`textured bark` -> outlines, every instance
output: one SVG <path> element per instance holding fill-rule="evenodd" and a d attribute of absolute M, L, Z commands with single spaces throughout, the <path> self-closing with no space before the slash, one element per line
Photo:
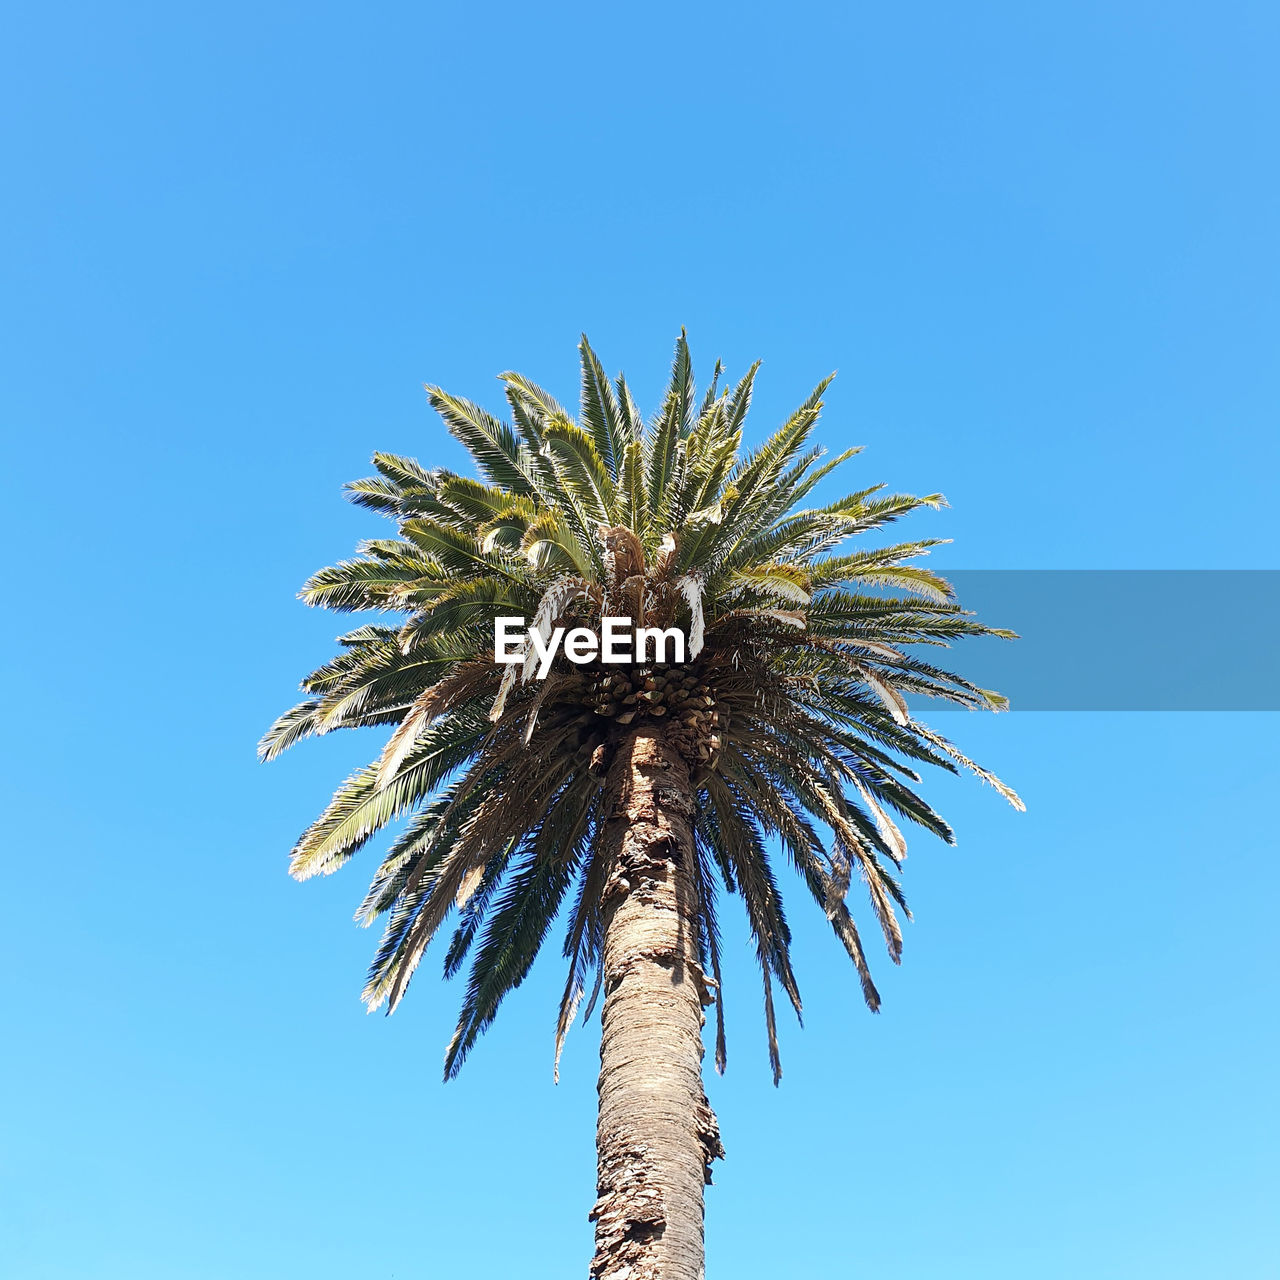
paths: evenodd
<path fill-rule="evenodd" d="M 597 1139 L 599 1194 L 591 1215 L 596 1224 L 596 1249 L 590 1273 L 597 1280 L 703 1280 L 703 1188 L 710 1180 L 710 1162 L 723 1154 L 716 1122 L 701 1080 L 703 1006 L 711 1001 L 698 958 L 692 834 L 693 794 L 687 762 L 651 727 L 623 739 L 606 780 L 612 808 L 604 846 L 613 863 L 604 908 L 604 997 Z"/>

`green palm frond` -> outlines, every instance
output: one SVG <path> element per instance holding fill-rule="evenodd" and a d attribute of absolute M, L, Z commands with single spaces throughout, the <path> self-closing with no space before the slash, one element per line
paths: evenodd
<path fill-rule="evenodd" d="M 522 983 L 558 916 L 564 915 L 567 973 L 555 1030 L 555 1059 L 601 965 L 609 873 L 602 783 L 619 742 L 644 723 L 686 755 L 693 781 L 695 902 L 688 925 L 714 992 L 717 1068 L 726 1063 L 719 895 L 741 900 L 761 970 L 771 1070 L 780 1076 L 775 987 L 801 1012 L 781 872 L 799 877 L 852 963 L 869 1008 L 880 1004 L 849 897 L 855 882 L 896 963 L 909 914 L 898 875 L 912 827 L 953 842 L 952 829 L 919 792 L 924 768 L 971 771 L 1019 808 L 1016 793 L 917 718 L 924 700 L 999 711 L 1005 700 L 926 656 L 969 635 L 1012 637 L 965 612 L 946 580 L 918 565 L 940 539 L 848 547 L 921 508 L 944 505 L 939 493 L 916 498 L 873 484 L 816 507 L 804 503 L 858 448 L 829 457 L 813 440 L 830 377 L 754 449 L 742 446 L 759 364 L 730 386 L 719 364 L 699 397 L 687 337 L 680 332 L 661 406 L 647 425 L 623 376 L 611 377 L 584 335 L 579 346 L 578 417 L 538 384 L 514 372 L 501 375 L 509 420 L 431 385 L 428 401 L 474 461 L 475 477 L 378 452 L 373 475 L 346 487 L 352 502 L 389 518 L 396 529 L 310 577 L 300 595 L 310 606 L 395 615 L 344 634 L 337 654 L 303 680 L 303 699 L 273 722 L 258 747 L 263 760 L 336 728 L 379 727 L 390 734 L 370 764 L 349 776 L 294 848 L 290 870 L 300 879 L 335 871 L 380 832 L 399 824 L 356 915 L 385 925 L 363 992 L 368 1006 L 395 1009 L 432 941 L 454 916 L 443 960 L 448 978 L 469 964 L 463 1006 L 444 1070 L 454 1076 L 508 994 Z M 518 614 L 547 637 L 555 626 L 596 628 L 604 611 L 647 625 L 686 627 L 691 641 L 686 666 L 578 667 L 557 656 L 547 680 L 493 662 L 493 619 Z"/>

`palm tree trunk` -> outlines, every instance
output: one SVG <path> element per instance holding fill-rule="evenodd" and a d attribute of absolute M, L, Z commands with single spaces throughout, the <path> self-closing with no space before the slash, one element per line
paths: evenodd
<path fill-rule="evenodd" d="M 596 1224 L 596 1249 L 590 1273 L 597 1280 L 703 1280 L 703 1187 L 710 1182 L 710 1162 L 723 1154 L 716 1121 L 701 1082 L 703 1007 L 710 999 L 699 961 L 692 830 L 693 794 L 688 765 L 652 728 L 632 734 L 619 747 L 607 779 L 611 807 L 603 851 L 611 860 L 611 878 L 605 894 L 603 976 L 604 994 L 597 1138 L 598 1196 L 591 1216 Z"/>

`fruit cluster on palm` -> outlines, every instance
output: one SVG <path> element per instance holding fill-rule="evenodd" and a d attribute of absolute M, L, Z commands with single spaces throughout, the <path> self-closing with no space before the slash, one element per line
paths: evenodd
<path fill-rule="evenodd" d="M 723 894 L 741 898 L 763 978 L 767 1039 L 775 1079 L 779 1076 L 774 987 L 801 1010 L 777 865 L 789 862 L 852 961 L 871 1009 L 880 1003 L 846 895 L 858 879 L 894 961 L 900 955 L 905 904 L 895 872 L 906 850 L 895 815 L 951 841 L 951 829 L 917 792 L 919 765 L 971 769 L 1017 803 L 1015 795 L 913 715 L 922 697 L 997 710 L 1004 701 L 921 656 L 961 635 L 998 634 L 963 612 L 944 580 L 913 564 L 934 540 L 849 551 L 843 545 L 942 498 L 888 494 L 878 485 L 820 505 L 804 505 L 816 485 L 857 450 L 828 459 L 810 442 L 829 378 L 761 445 L 744 452 L 743 431 L 756 370 L 722 390 L 719 367 L 699 397 L 683 334 L 661 410 L 645 424 L 623 377 L 611 382 L 584 337 L 578 417 L 518 374 L 503 375 L 510 422 L 433 386 L 429 401 L 475 461 L 479 479 L 377 453 L 376 476 L 348 486 L 353 501 L 392 518 L 397 531 L 312 577 L 301 594 L 312 605 L 395 615 L 341 637 L 341 653 L 302 682 L 307 698 L 273 724 L 260 746 L 267 759 L 304 737 L 348 727 L 392 726 L 381 756 L 349 778 L 292 851 L 297 878 L 333 872 L 393 819 L 407 818 L 379 865 L 356 919 L 387 918 L 363 998 L 394 1010 L 432 940 L 451 922 L 442 965 L 451 977 L 471 961 L 461 1015 L 444 1063 L 452 1077 L 562 915 L 568 974 L 557 1020 L 555 1056 L 582 1000 L 604 992 L 595 1275 L 673 1278 L 702 1274 L 702 1184 L 720 1143 L 701 1083 L 703 1009 L 714 1009 L 716 1067 L 725 1066 L 718 911 Z M 607 616 L 687 633 L 686 661 L 577 665 L 559 656 L 543 680 L 526 664 L 495 663 L 494 617 L 521 616 L 545 638 L 555 626 L 599 628 Z"/>

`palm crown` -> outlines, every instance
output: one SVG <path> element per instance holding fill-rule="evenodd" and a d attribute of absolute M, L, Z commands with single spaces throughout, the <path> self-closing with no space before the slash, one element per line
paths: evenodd
<path fill-rule="evenodd" d="M 895 962 L 903 944 L 896 910 L 907 911 L 895 871 L 906 849 L 892 813 L 952 841 L 951 828 L 917 793 L 918 765 L 971 769 L 1021 808 L 1014 793 L 913 716 L 907 697 L 924 695 L 975 708 L 1001 709 L 1004 700 L 919 656 L 961 635 L 1000 634 L 964 612 L 943 579 L 909 563 L 937 543 L 931 539 L 847 553 L 841 544 L 943 499 L 889 494 L 877 485 L 820 506 L 802 505 L 819 481 L 858 450 L 828 459 L 810 441 L 829 378 L 759 447 L 743 453 L 743 429 L 757 367 L 723 390 L 720 365 L 699 399 L 683 333 L 661 410 L 645 425 L 624 378 L 610 382 L 585 337 L 581 344 L 581 406 L 576 420 L 543 389 L 517 374 L 502 375 L 511 423 L 432 386 L 429 401 L 475 461 L 481 480 L 376 453 L 377 476 L 348 485 L 351 499 L 396 521 L 397 536 L 365 542 L 358 557 L 319 571 L 301 591 L 309 605 L 397 614 L 394 625 L 364 625 L 341 638 L 341 653 L 302 682 L 307 698 L 275 721 L 259 748 L 268 760 L 301 738 L 347 727 L 395 725 L 381 757 L 349 777 L 293 850 L 291 872 L 300 879 L 332 872 L 389 822 L 411 815 L 389 848 L 356 915 L 362 924 L 388 919 L 363 995 L 369 1006 L 395 1008 L 430 942 L 457 911 L 443 969 L 452 977 L 474 951 L 459 1023 L 445 1059 L 452 1076 L 509 991 L 522 981 L 566 900 L 568 977 L 559 1013 L 555 1055 L 601 960 L 608 857 L 605 777 L 618 742 L 648 720 L 690 764 L 695 792 L 692 928 L 705 970 L 720 989 L 719 892 L 741 897 L 761 966 L 771 1066 L 779 1077 L 773 984 L 800 1010 L 774 851 L 791 863 L 854 963 L 869 1007 L 880 1003 L 845 896 L 856 874 Z M 605 616 L 687 631 L 686 662 L 574 665 L 560 655 L 542 681 L 526 666 L 495 663 L 493 620 L 521 615 L 545 637 L 556 624 L 598 627 Z M 721 1001 L 715 998 L 717 1067 L 726 1059 Z"/>

